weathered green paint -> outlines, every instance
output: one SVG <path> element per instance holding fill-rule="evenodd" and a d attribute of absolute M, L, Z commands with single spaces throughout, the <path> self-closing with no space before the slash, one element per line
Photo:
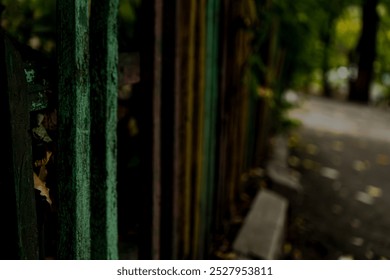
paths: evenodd
<path fill-rule="evenodd" d="M 216 130 L 216 119 L 218 108 L 217 104 L 218 98 L 218 35 L 219 9 L 220 5 L 219 0 L 211 0 L 207 2 L 206 22 L 207 26 L 206 43 L 206 78 L 204 115 L 205 113 L 204 126 L 204 168 L 203 175 L 204 181 L 202 193 L 201 208 L 202 213 L 201 232 L 201 245 L 203 250 L 199 252 L 201 257 L 207 257 L 209 252 L 211 239 L 212 210 L 215 187 L 215 174 Z"/>
<path fill-rule="evenodd" d="M 33 186 L 32 153 L 31 136 L 29 133 L 30 123 L 29 110 L 29 101 L 26 92 L 27 85 L 23 70 L 23 66 L 21 58 L 19 54 L 15 49 L 9 39 L 0 31 L 0 125 L 3 131 L 3 139 L 4 147 L 2 153 L 3 158 L 0 164 L 0 185 L 4 199 L 0 205 L 0 218 L 2 225 L 2 238 L 0 254 L 0 259 L 38 259 L 38 238 L 37 221 L 35 205 L 35 195 Z"/>
<path fill-rule="evenodd" d="M 23 68 L 25 77 L 27 84 L 27 90 L 26 94 L 29 99 L 29 111 L 31 112 L 44 109 L 48 107 L 48 100 L 46 92 L 49 90 L 48 83 L 46 78 L 40 77 L 42 79 L 37 79 L 37 72 L 35 67 L 32 63 L 28 62 L 24 62 Z"/>
<path fill-rule="evenodd" d="M 117 25 L 118 0 L 92 0 L 91 6 L 90 39 L 90 63 L 91 85 L 91 198 L 91 259 L 118 259 L 117 206 L 117 196 L 116 192 L 117 180 L 117 164 L 116 160 L 117 152 L 117 137 L 116 133 L 117 121 L 117 64 L 118 58 Z"/>
<path fill-rule="evenodd" d="M 34 91 L 36 92 L 29 92 L 28 96 L 29 98 L 29 111 L 31 112 L 41 110 L 47 108 L 49 104 L 48 105 L 48 101 L 47 97 L 43 91 L 37 91 L 39 92 Z"/>
<path fill-rule="evenodd" d="M 88 1 L 61 0 L 57 4 L 58 39 L 57 43 L 58 65 L 58 154 L 57 158 L 58 168 L 58 183 L 59 201 L 58 210 L 59 222 L 58 259 L 90 259 L 90 152 L 90 99 L 88 55 L 89 51 L 88 38 Z"/>
<path fill-rule="evenodd" d="M 27 83 L 29 83 L 33 82 L 35 75 L 35 73 L 34 69 L 24 69 L 25 74 Z"/>

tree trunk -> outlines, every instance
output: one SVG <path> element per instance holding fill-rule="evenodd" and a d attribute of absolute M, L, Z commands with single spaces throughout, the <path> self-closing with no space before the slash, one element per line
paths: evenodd
<path fill-rule="evenodd" d="M 358 102 L 367 103 L 369 99 L 369 91 L 373 73 L 373 64 L 376 53 L 376 40 L 379 18 L 376 9 L 379 0 L 364 0 L 362 8 L 363 12 L 362 31 L 356 50 L 356 54 L 358 58 L 358 75 L 356 80 L 351 81 L 350 85 L 349 100 Z"/>
<path fill-rule="evenodd" d="M 322 35 L 322 40 L 324 47 L 323 53 L 322 68 L 322 79 L 323 95 L 326 97 L 332 97 L 331 88 L 329 82 L 327 78 L 327 73 L 329 70 L 329 59 L 330 49 L 334 27 L 333 26 L 334 18 L 333 16 L 329 16 L 328 21 L 326 27 L 327 28 L 323 30 Z"/>

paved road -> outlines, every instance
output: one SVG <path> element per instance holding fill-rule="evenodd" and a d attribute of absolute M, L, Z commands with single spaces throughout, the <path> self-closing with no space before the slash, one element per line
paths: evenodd
<path fill-rule="evenodd" d="M 298 108 L 291 112 L 291 117 L 298 119 L 302 122 L 302 126 L 291 134 L 289 141 L 290 147 L 289 165 L 301 173 L 301 181 L 304 189 L 302 201 L 291 207 L 290 222 L 288 229 L 288 239 L 284 248 L 287 258 L 300 259 L 390 259 L 390 111 L 366 106 L 324 99 L 317 97 L 310 97 Z"/>

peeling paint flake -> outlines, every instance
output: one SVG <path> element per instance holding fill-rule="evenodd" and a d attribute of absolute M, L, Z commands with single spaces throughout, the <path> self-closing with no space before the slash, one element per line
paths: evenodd
<path fill-rule="evenodd" d="M 35 77 L 35 71 L 32 69 L 24 69 L 25 74 L 27 82 L 29 83 L 33 82 L 33 81 Z"/>

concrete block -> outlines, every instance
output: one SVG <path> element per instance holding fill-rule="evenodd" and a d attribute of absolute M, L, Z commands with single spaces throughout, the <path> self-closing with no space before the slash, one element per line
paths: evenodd
<path fill-rule="evenodd" d="M 261 190 L 254 199 L 252 206 L 233 244 L 233 248 L 242 258 L 263 259 L 271 260 L 276 259 L 280 256 L 282 248 L 286 224 L 286 220 L 288 205 L 287 199 L 269 190 Z"/>

